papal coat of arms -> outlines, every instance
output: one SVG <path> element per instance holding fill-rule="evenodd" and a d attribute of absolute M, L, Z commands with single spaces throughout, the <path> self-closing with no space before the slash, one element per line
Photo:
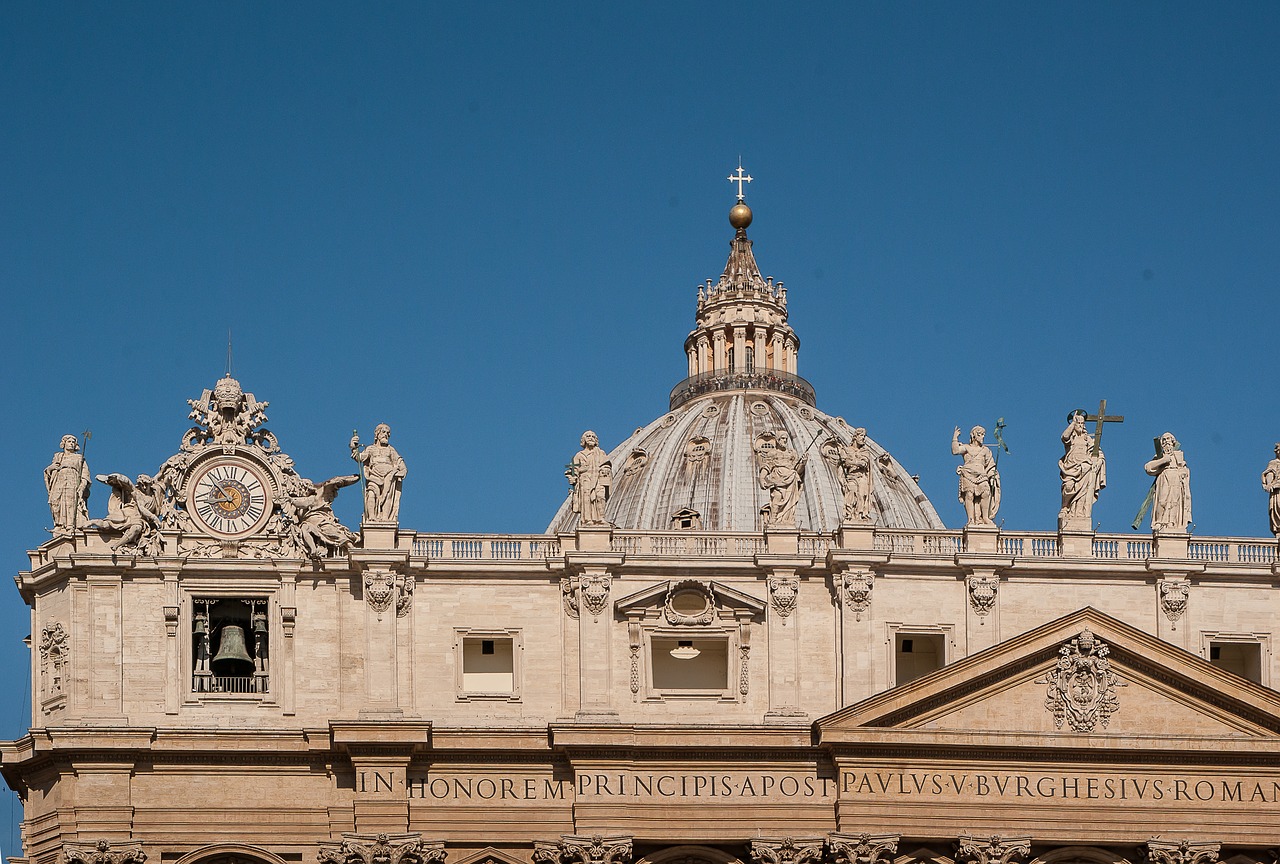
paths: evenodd
<path fill-rule="evenodd" d="M 1056 727 L 1061 728 L 1066 723 L 1076 732 L 1092 732 L 1099 725 L 1107 727 L 1111 715 L 1119 706 L 1116 687 L 1125 685 L 1113 672 L 1108 657 L 1111 650 L 1087 628 L 1061 647 L 1056 666 L 1035 682 L 1048 685 L 1045 705 L 1054 716 Z"/>

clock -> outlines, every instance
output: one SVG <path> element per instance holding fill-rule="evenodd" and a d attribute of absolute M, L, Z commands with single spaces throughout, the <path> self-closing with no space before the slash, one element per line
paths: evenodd
<path fill-rule="evenodd" d="M 194 469 L 187 481 L 186 509 L 195 524 L 208 533 L 222 538 L 237 539 L 248 536 L 262 529 L 270 517 L 273 505 L 271 481 L 266 471 L 252 460 L 228 456 L 203 462 Z"/>

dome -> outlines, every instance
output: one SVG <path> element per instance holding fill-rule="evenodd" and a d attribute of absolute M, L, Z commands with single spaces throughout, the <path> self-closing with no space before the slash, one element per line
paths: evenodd
<path fill-rule="evenodd" d="M 841 526 L 844 508 L 837 448 L 851 444 L 854 428 L 817 410 L 814 389 L 797 373 L 799 339 L 788 322 L 788 293 L 782 282 L 761 276 L 746 229 L 753 221 L 741 185 L 753 179 L 740 168 L 729 180 L 738 184 L 738 201 L 731 211 L 732 237 L 728 259 L 719 280 L 698 286 L 694 329 L 684 340 L 689 375 L 670 392 L 670 413 L 638 430 L 609 454 L 612 471 L 605 520 L 622 529 L 667 530 L 674 528 L 716 531 L 751 532 L 763 530 L 769 493 L 761 487 L 757 443 L 763 445 L 762 453 L 785 454 L 786 461 L 805 459 L 804 481 L 797 501 L 793 473 L 788 466 L 786 520 L 777 524 L 789 524 L 793 501 L 796 528 L 827 533 Z M 885 528 L 944 529 L 932 505 L 905 469 L 869 437 L 866 441 L 872 460 L 871 522 Z M 573 532 L 580 520 L 568 498 L 548 526 L 548 533 Z"/>
<path fill-rule="evenodd" d="M 609 453 L 613 468 L 612 493 L 606 508 L 606 519 L 620 529 L 668 530 L 674 527 L 692 527 L 713 531 L 761 531 L 761 509 L 768 501 L 767 492 L 759 486 L 754 441 L 762 432 L 787 433 L 791 445 L 807 459 L 802 497 L 796 509 L 797 528 L 828 533 L 839 527 L 843 512 L 843 496 L 835 464 L 826 454 L 832 443 L 849 444 L 853 430 L 842 418 L 833 418 L 793 397 L 769 391 L 741 390 L 706 395 L 689 401 L 637 431 Z M 870 437 L 866 442 L 874 457 L 872 522 L 880 527 L 930 529 L 945 528 L 930 502 L 907 471 Z M 579 520 L 566 499 L 547 529 L 549 533 L 570 532 Z"/>

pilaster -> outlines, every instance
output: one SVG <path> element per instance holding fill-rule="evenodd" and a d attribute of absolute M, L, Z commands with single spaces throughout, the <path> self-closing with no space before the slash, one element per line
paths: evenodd
<path fill-rule="evenodd" d="M 364 602 L 364 660 L 365 682 L 363 703 L 359 713 L 362 718 L 375 717 L 398 718 L 404 715 L 400 694 L 400 657 L 412 647 L 399 645 L 398 611 L 406 597 L 412 597 L 412 589 L 405 590 L 406 580 L 412 579 L 401 572 L 407 565 L 407 557 L 395 551 L 360 550 L 351 554 L 351 561 L 357 570 Z"/>
<path fill-rule="evenodd" d="M 623 555 L 606 551 L 589 551 L 608 547 L 611 529 L 605 526 L 601 528 L 580 528 L 578 532 L 578 551 L 565 554 L 569 585 L 577 608 L 579 705 L 577 719 L 609 720 L 618 718 L 613 702 L 612 671 L 612 570 L 623 563 Z"/>
<path fill-rule="evenodd" d="M 428 722 L 383 721 L 330 722 L 330 735 L 333 748 L 348 755 L 353 769 L 353 822 L 357 833 L 397 833 L 409 831 L 408 767 L 415 753 L 429 747 L 431 726 Z"/>
<path fill-rule="evenodd" d="M 769 600 L 766 622 L 768 637 L 768 673 L 769 677 L 768 708 L 765 719 L 786 722 L 806 716 L 800 705 L 800 685 L 802 662 L 800 646 L 800 626 L 796 616 L 800 598 L 800 584 L 799 569 L 812 565 L 812 559 L 773 554 L 756 555 L 756 564 L 764 570 Z M 771 533 L 776 537 L 787 536 L 792 532 L 766 532 L 767 539 Z"/>
<path fill-rule="evenodd" d="M 965 574 L 966 615 L 965 620 L 965 655 L 970 655 L 999 643 L 1001 638 L 999 593 L 1002 581 L 1002 572 L 1013 564 L 1013 559 L 998 555 L 966 552 L 956 555 L 956 562 Z"/>

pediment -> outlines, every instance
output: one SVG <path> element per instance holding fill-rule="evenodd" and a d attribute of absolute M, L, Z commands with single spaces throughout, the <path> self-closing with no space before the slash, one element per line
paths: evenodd
<path fill-rule="evenodd" d="M 817 721 L 818 732 L 825 741 L 840 740 L 842 731 L 874 728 L 1096 737 L 1168 736 L 1172 742 L 1189 738 L 1280 738 L 1280 694 L 1224 671 L 1192 654 L 1091 608 L 1087 607 L 942 668 L 922 678 L 850 706 Z"/>
<path fill-rule="evenodd" d="M 659 582 L 619 599 L 615 604 L 615 611 L 632 618 L 665 617 L 671 624 L 689 624 L 708 623 L 715 617 L 739 618 L 765 614 L 766 602 L 713 580 L 678 579 Z M 701 598 L 701 612 L 696 601 Z"/>
<path fill-rule="evenodd" d="M 466 855 L 457 860 L 454 864 L 526 864 L 526 862 L 519 858 L 490 846 Z"/>

